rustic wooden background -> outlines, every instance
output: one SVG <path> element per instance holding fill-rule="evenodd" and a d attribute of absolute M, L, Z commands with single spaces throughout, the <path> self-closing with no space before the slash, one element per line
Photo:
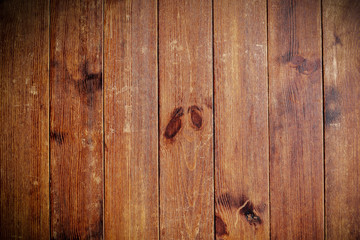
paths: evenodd
<path fill-rule="evenodd" d="M 1 0 L 0 5 L 0 83 L 1 105 L 0 111 L 1 189 L 1 239 L 284 239 L 360 239 L 360 0 L 354 0 L 50 0 Z"/>

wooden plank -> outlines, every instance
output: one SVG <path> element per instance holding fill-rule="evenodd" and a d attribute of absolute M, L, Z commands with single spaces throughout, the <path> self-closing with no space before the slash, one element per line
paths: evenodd
<path fill-rule="evenodd" d="M 210 0 L 187 0 L 183 1 L 163 0 L 159 2 L 159 63 L 160 89 L 159 93 L 160 111 L 160 228 L 161 239 L 213 239 L 214 229 L 213 191 L 214 186 L 213 177 L 213 139 L 212 96 L 213 88 L 212 59 L 212 4 Z"/>
<path fill-rule="evenodd" d="M 321 43 L 321 2 L 310 0 L 299 1 L 291 0 L 270 0 L 268 4 L 269 68 L 269 97 L 270 155 L 270 166 L 271 238 L 276 239 L 323 239 L 324 228 L 323 157 L 323 129 Z"/>
<path fill-rule="evenodd" d="M 49 237 L 49 177 L 48 130 L 49 126 L 48 103 L 48 80 L 49 20 L 48 1 L 36 0 L 32 1 L 10 0 L 0 1 L 0 94 L 1 98 L 0 109 L 0 186 L 1 192 L 0 239 L 45 239 Z"/>
<path fill-rule="evenodd" d="M 103 136 L 102 65 L 102 1 L 90 0 L 83 1 L 77 0 L 51 0 L 50 73 L 50 159 L 51 189 L 50 193 L 51 199 L 51 239 L 102 239 L 103 231 Z"/>
<path fill-rule="evenodd" d="M 323 3 L 324 65 L 325 115 L 325 193 L 326 233 L 327 239 L 360 239 L 360 207 L 360 175 L 360 106 L 360 84 L 359 80 L 360 74 L 360 37 L 360 1 L 326 0 Z"/>
<path fill-rule="evenodd" d="M 215 179 L 215 227 L 217 239 L 269 239 L 269 187 L 268 112 L 267 46 L 267 15 L 266 0 L 244 1 L 221 0 L 214 2 L 214 27 L 215 99 Z"/>
<path fill-rule="evenodd" d="M 105 122 L 105 239 L 157 239 L 159 226 L 158 205 L 158 90 L 157 63 L 157 0 L 128 0 L 124 1 L 113 0 L 105 2 L 104 60 L 105 64 L 104 72 Z"/>

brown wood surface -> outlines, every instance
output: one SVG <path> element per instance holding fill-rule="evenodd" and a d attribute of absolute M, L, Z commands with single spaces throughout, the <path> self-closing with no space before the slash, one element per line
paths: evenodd
<path fill-rule="evenodd" d="M 105 128 L 105 239 L 157 239 L 159 226 L 158 205 L 158 92 L 157 62 L 157 0 L 133 0 L 121 1 L 105 1 L 104 50 L 104 60 Z"/>
<path fill-rule="evenodd" d="M 271 238 L 276 239 L 323 239 L 324 222 L 323 147 L 323 131 L 321 41 L 321 2 L 312 0 L 297 1 L 293 0 L 268 0 L 268 33 L 269 63 L 269 114 L 270 136 L 270 166 Z"/>
<path fill-rule="evenodd" d="M 327 239 L 360 239 L 360 175 L 360 106 L 360 71 L 360 2 L 353 0 L 324 0 L 323 5 L 324 82 L 325 102 L 325 170 L 326 175 L 325 184 L 326 202 L 325 209 L 326 217 L 325 222 Z"/>
<path fill-rule="evenodd" d="M 213 173 L 213 120 L 212 99 L 213 85 L 212 62 L 212 2 L 208 0 L 187 0 L 183 1 L 163 0 L 159 2 L 159 69 L 160 137 L 160 233 L 162 239 L 213 239 L 214 231 L 213 190 L 214 186 Z"/>
<path fill-rule="evenodd" d="M 0 109 L 0 186 L 1 192 L 0 239 L 47 239 L 49 235 L 49 189 L 48 118 L 48 44 L 49 28 L 48 1 L 37 0 L 24 2 L 19 0 L 13 1 L 0 1 L 0 94 L 1 98 Z"/>
<path fill-rule="evenodd" d="M 77 0 L 55 0 L 51 2 L 50 55 L 50 137 L 51 211 L 51 239 L 102 239 L 103 233 L 103 123 L 102 72 L 102 1 L 90 0 L 83 1 Z"/>
<path fill-rule="evenodd" d="M 360 106 L 360 2 L 355 0 L 42 0 L 0 0 L 0 239 L 287 239 L 360 239 Z"/>
<path fill-rule="evenodd" d="M 242 1 L 223 0 L 214 2 L 214 24 L 215 98 L 215 164 L 216 168 L 215 175 L 215 222 L 216 238 L 221 239 L 269 239 L 269 189 L 268 112 L 267 44 L 267 16 L 266 1 L 262 0 L 252 1 Z"/>

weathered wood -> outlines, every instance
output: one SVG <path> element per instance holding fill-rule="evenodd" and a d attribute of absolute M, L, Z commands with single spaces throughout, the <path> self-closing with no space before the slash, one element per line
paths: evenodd
<path fill-rule="evenodd" d="M 49 209 L 48 192 L 49 187 L 48 154 L 48 33 L 48 1 L 33 1 L 29 2 L 17 1 L 1 1 L 0 6 L 0 27 L 1 31 L 0 40 L 0 88 L 1 94 L 0 123 L 1 133 L 0 137 L 1 195 L 0 233 L 1 239 L 22 238 L 46 239 L 49 234 L 48 213 Z"/>
<path fill-rule="evenodd" d="M 103 233 L 103 136 L 102 65 L 102 1 L 90 0 L 83 1 L 77 0 L 51 0 L 50 60 L 50 160 L 51 188 L 50 192 L 51 200 L 51 239 L 102 239 Z"/>
<path fill-rule="evenodd" d="M 187 0 L 183 1 L 164 0 L 159 2 L 159 72 L 160 80 L 159 84 L 160 120 L 160 231 L 162 239 L 213 239 L 214 235 L 213 176 L 213 131 L 212 96 L 213 88 L 212 59 L 212 4 L 210 0 Z"/>
<path fill-rule="evenodd" d="M 360 188 L 360 117 L 360 71 L 360 37 L 360 2 L 353 0 L 324 0 L 323 4 L 324 62 L 325 120 L 325 190 L 326 235 L 328 239 L 360 239 Z"/>
<path fill-rule="evenodd" d="M 322 69 L 321 62 L 321 2 L 312 0 L 297 1 L 293 0 L 269 0 L 268 5 L 269 89 L 270 165 L 271 239 L 323 239 L 324 221 L 323 146 Z"/>
<path fill-rule="evenodd" d="M 158 100 L 157 53 L 157 0 L 129 0 L 125 1 L 107 0 L 105 4 L 104 49 L 104 58 L 105 66 L 104 70 L 105 124 L 105 239 L 157 239 L 159 234 L 158 197 Z"/>
<path fill-rule="evenodd" d="M 267 46 L 267 16 L 266 1 L 262 0 L 252 1 L 240 0 L 242 1 L 223 0 L 214 2 L 214 34 L 215 88 L 215 171 L 215 210 L 216 220 L 215 227 L 217 239 L 269 239 L 269 187 L 268 112 Z"/>
<path fill-rule="evenodd" d="M 49 235 L 49 182 L 48 125 L 49 121 L 48 108 L 48 50 L 49 20 L 48 1 L 37 0 L 31 1 L 8 0 L 0 2 L 0 119 L 0 188 L 1 192 L 0 239 L 47 239 Z"/>

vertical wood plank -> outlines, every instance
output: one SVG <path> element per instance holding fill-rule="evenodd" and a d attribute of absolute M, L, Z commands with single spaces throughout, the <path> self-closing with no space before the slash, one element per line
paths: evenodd
<path fill-rule="evenodd" d="M 187 0 L 183 1 L 161 0 L 159 4 L 159 34 L 160 118 L 160 230 L 161 238 L 168 239 L 213 239 L 214 229 L 213 192 L 213 125 L 212 94 L 213 90 L 212 57 L 212 4 L 210 0 Z"/>
<path fill-rule="evenodd" d="M 48 105 L 48 82 L 49 20 L 48 1 L 39 0 L 29 1 L 14 0 L 16 1 L 0 1 L 0 95 L 1 101 L 0 106 L 0 186 L 1 192 L 0 239 L 47 239 L 49 235 L 49 177 L 48 130 L 49 126 Z"/>
<path fill-rule="evenodd" d="M 321 2 L 310 0 L 301 1 L 291 0 L 269 0 L 268 4 L 269 42 L 269 91 L 270 97 L 269 101 L 270 141 L 270 166 L 271 238 L 278 239 L 322 239 L 324 231 L 323 160 L 323 134 L 321 44 Z"/>
<path fill-rule="evenodd" d="M 325 193 L 326 233 L 327 239 L 360 239 L 360 229 L 359 225 L 360 219 L 360 175 L 360 109 L 359 105 L 360 101 L 360 37 L 360 2 L 353 0 L 323 0 L 324 66 L 325 116 L 325 172 L 326 176 L 325 183 Z"/>
<path fill-rule="evenodd" d="M 102 150 L 103 142 L 102 138 L 103 128 L 102 112 L 103 108 L 102 93 L 102 2 L 94 0 L 79 1 L 64 0 L 55 0 L 51 2 L 50 71 L 50 143 L 51 205 L 51 239 L 102 239 L 103 231 L 103 158 Z"/>
<path fill-rule="evenodd" d="M 215 95 L 215 164 L 216 168 L 215 177 L 215 221 L 216 239 L 269 239 L 269 188 L 268 111 L 267 45 L 267 16 L 266 1 L 262 0 L 252 1 L 243 1 L 222 0 L 214 2 Z"/>
<path fill-rule="evenodd" d="M 158 185 L 158 104 L 157 45 L 157 0 L 152 0 L 106 0 L 105 5 L 104 48 L 104 63 L 105 125 L 105 239 L 157 239 L 159 226 Z"/>

